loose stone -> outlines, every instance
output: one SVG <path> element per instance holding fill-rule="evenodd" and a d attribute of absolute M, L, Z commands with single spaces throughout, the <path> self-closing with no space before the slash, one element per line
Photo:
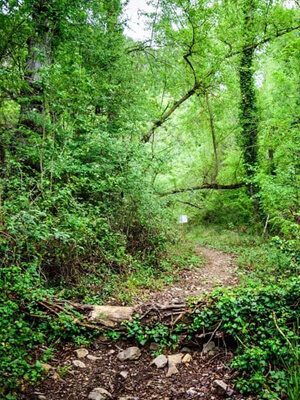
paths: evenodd
<path fill-rule="evenodd" d="M 187 353 L 182 359 L 182 363 L 187 364 L 185 363 L 190 363 L 192 359 L 192 356 L 191 355 Z"/>
<path fill-rule="evenodd" d="M 141 354 L 141 350 L 137 347 L 130 347 L 125 350 L 120 352 L 117 357 L 121 361 L 131 360 L 129 361 L 137 360 L 140 358 Z"/>
<path fill-rule="evenodd" d="M 89 353 L 87 349 L 81 348 L 76 350 L 75 349 L 75 353 L 78 358 L 85 358 Z"/>
<path fill-rule="evenodd" d="M 164 355 L 160 355 L 154 359 L 151 363 L 151 364 L 155 364 L 158 369 L 163 368 L 167 365 L 168 361 L 167 357 Z"/>
<path fill-rule="evenodd" d="M 104 400 L 111 399 L 112 397 L 112 396 L 106 389 L 102 388 L 96 388 L 88 395 L 88 399 L 91 400 Z"/>
<path fill-rule="evenodd" d="M 72 362 L 74 366 L 78 367 L 79 368 L 86 368 L 86 366 L 82 361 L 78 360 L 73 360 Z"/>

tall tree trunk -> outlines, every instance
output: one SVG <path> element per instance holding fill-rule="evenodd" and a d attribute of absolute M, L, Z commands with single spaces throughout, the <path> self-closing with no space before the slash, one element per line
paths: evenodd
<path fill-rule="evenodd" d="M 27 53 L 26 68 L 24 78 L 25 82 L 25 86 L 21 94 L 21 101 L 20 120 L 21 126 L 37 131 L 41 129 L 37 125 L 35 116 L 44 112 L 43 89 L 41 82 L 41 69 L 50 64 L 51 46 L 51 40 L 50 36 L 51 32 L 50 23 L 50 18 L 49 4 L 41 0 L 35 0 L 32 5 L 31 15 L 32 21 L 32 34 L 27 41 Z"/>
<path fill-rule="evenodd" d="M 243 11 L 244 17 L 244 24 L 243 28 L 244 32 L 244 45 L 242 51 L 239 70 L 241 99 L 240 108 L 240 121 L 242 130 L 241 135 L 241 141 L 247 180 L 249 187 L 250 195 L 253 196 L 257 190 L 254 183 L 254 178 L 257 166 L 258 154 L 257 142 L 258 132 L 258 125 L 256 99 L 254 81 L 253 64 L 255 47 L 253 46 L 254 38 L 253 15 L 255 11 L 255 0 L 245 0 Z"/>
<path fill-rule="evenodd" d="M 219 171 L 219 163 L 217 146 L 216 133 L 214 117 L 213 112 L 210 101 L 208 92 L 206 90 L 205 95 L 206 102 L 209 118 L 210 127 L 212 138 L 214 157 L 214 166 L 212 178 L 212 182 L 215 182 Z"/>

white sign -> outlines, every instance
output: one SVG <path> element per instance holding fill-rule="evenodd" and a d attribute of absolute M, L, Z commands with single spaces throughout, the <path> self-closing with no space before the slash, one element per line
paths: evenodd
<path fill-rule="evenodd" d="M 180 215 L 179 218 L 179 223 L 182 224 L 188 223 L 188 216 L 186 215 Z"/>

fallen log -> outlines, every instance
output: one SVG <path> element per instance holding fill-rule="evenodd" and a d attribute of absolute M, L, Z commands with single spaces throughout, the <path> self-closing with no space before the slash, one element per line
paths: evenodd
<path fill-rule="evenodd" d="M 135 319 L 139 320 L 141 324 L 145 325 L 153 323 L 160 322 L 170 327 L 175 325 L 179 320 L 185 322 L 187 321 L 195 309 L 205 305 L 205 301 L 201 301 L 192 307 L 184 302 L 178 303 L 157 304 L 149 303 L 144 304 L 134 307 L 124 306 L 98 305 L 74 303 L 62 300 L 54 299 L 41 301 L 38 303 L 51 314 L 57 316 L 61 313 L 65 313 L 73 319 L 74 323 L 87 328 L 103 331 L 109 330 L 126 331 L 125 323 Z"/>

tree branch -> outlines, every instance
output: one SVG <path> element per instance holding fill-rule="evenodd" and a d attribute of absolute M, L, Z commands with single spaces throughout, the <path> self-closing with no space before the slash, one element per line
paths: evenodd
<path fill-rule="evenodd" d="M 255 49 L 260 46 L 272 40 L 282 36 L 293 31 L 298 30 L 300 29 L 300 25 L 283 29 L 277 31 L 276 34 L 269 36 L 257 42 L 245 47 L 244 48 L 234 52 L 230 52 L 225 58 L 225 59 L 233 57 L 233 56 L 241 54 L 244 51 L 250 49 Z"/>
<path fill-rule="evenodd" d="M 196 208 L 200 210 L 203 210 L 203 206 L 201 209 L 201 207 L 197 205 L 187 201 L 175 200 L 176 201 L 179 203 L 187 205 L 191 207 Z"/>
<path fill-rule="evenodd" d="M 196 93 L 197 91 L 201 86 L 201 84 L 197 82 L 194 86 L 177 101 L 174 102 L 171 108 L 164 113 L 163 114 L 159 119 L 154 122 L 151 128 L 142 138 L 142 142 L 146 143 L 149 142 L 156 129 L 165 123 L 174 112 L 183 103 Z"/>
<path fill-rule="evenodd" d="M 210 189 L 219 190 L 230 190 L 237 189 L 241 188 L 245 186 L 245 183 L 241 182 L 241 183 L 228 184 L 228 185 L 214 183 L 210 184 L 205 184 L 188 188 L 185 188 L 175 189 L 171 191 L 163 193 L 160 193 L 160 196 L 164 196 L 171 195 L 188 192 L 193 191 Z"/>
<path fill-rule="evenodd" d="M 148 132 L 142 136 L 142 142 L 145 143 L 149 142 L 152 136 L 156 129 L 163 125 L 178 108 L 186 101 L 195 94 L 196 94 L 199 89 L 204 86 L 204 82 L 206 78 L 213 74 L 215 72 L 212 68 L 201 81 L 196 81 L 191 89 L 182 96 L 179 100 L 174 102 L 171 108 L 164 113 L 162 115 L 159 119 L 153 122 L 152 126 Z M 249 48 L 256 48 L 274 39 L 296 30 L 300 29 L 300 25 L 296 26 L 283 29 L 279 30 L 276 34 L 265 38 L 249 46 Z M 221 63 L 228 59 L 245 51 L 245 48 L 244 48 L 237 51 L 228 53 L 221 62 Z"/>

